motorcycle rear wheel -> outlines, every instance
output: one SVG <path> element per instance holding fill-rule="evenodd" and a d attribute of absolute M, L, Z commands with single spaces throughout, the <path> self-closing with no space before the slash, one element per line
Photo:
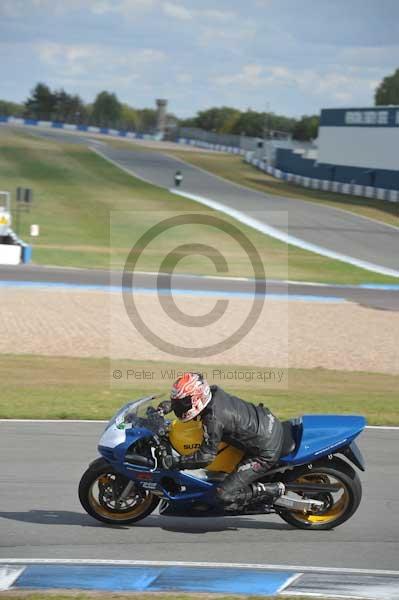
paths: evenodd
<path fill-rule="evenodd" d="M 305 513 L 298 511 L 278 510 L 278 514 L 283 520 L 297 528 L 315 530 L 327 530 L 337 527 L 349 519 L 356 511 L 360 503 L 362 495 L 362 489 L 360 480 L 357 474 L 349 464 L 338 458 L 334 458 L 330 461 L 324 461 L 314 465 L 311 470 L 305 467 L 296 469 L 286 477 L 285 483 L 310 483 L 333 485 L 337 486 L 337 493 L 326 493 L 302 494 L 303 497 L 325 501 L 325 509 L 319 512 L 311 513 Z"/>
<path fill-rule="evenodd" d="M 159 498 L 148 491 L 136 486 L 126 500 L 119 502 L 115 499 L 129 483 L 129 479 L 118 473 L 114 469 L 105 459 L 99 458 L 91 464 L 81 478 L 79 486 L 79 499 L 82 506 L 89 515 L 102 522 L 115 525 L 132 524 L 144 518 L 153 512 L 159 503 Z"/>

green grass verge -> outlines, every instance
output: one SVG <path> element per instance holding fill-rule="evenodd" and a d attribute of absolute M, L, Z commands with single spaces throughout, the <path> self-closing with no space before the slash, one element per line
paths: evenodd
<path fill-rule="evenodd" d="M 172 151 L 168 150 L 167 152 L 189 163 L 204 169 L 231 181 L 262 192 L 299 200 L 305 200 L 346 210 L 353 213 L 399 227 L 399 206 L 391 202 L 322 191 L 309 189 L 277 179 L 258 170 L 254 167 L 244 162 L 242 158 L 237 156 L 215 153 Z"/>
<path fill-rule="evenodd" d="M 54 357 L 26 355 L 0 355 L 0 379 L 2 383 L 2 392 L 0 398 L 0 418 L 108 419 L 123 403 L 152 392 L 167 394 L 176 376 L 166 371 L 177 368 L 174 364 L 148 361 L 144 362 L 122 360 L 112 363 L 107 359 Z M 286 372 L 282 384 L 268 384 L 258 380 L 226 380 L 214 375 L 213 370 L 222 370 L 224 374 L 235 370 L 248 371 L 248 367 L 213 365 L 202 369 L 210 380 L 231 392 L 253 402 L 264 402 L 281 418 L 287 418 L 307 413 L 318 413 L 361 414 L 367 417 L 369 424 L 380 425 L 399 425 L 399 376 L 358 372 L 334 371 L 322 369 L 291 369 Z M 140 375 L 130 375 L 119 382 L 112 382 L 112 372 L 114 368 L 120 369 L 125 375 L 127 371 Z M 140 374 L 144 371 L 152 373 L 151 378 L 144 380 Z M 200 367 L 188 364 L 181 366 L 185 369 Z M 252 371 L 262 372 L 261 368 Z"/>
<path fill-rule="evenodd" d="M 21 214 L 21 236 L 29 240 L 29 224 L 38 223 L 41 228 L 40 237 L 33 242 L 33 261 L 40 264 L 96 268 L 122 268 L 127 251 L 138 237 L 163 216 L 185 212 L 211 212 L 203 206 L 172 194 L 128 175 L 81 145 L 61 144 L 29 135 L 21 131 L 10 133 L 7 128 L 0 131 L 0 188 L 13 190 L 18 186 L 32 187 L 34 191 L 34 204 L 30 213 Z M 248 236 L 258 250 L 265 264 L 267 277 L 294 280 L 342 283 L 389 282 L 398 280 L 376 274 L 290 246 L 240 225 L 240 229 Z M 225 234 L 209 227 L 197 225 L 180 233 L 175 229 L 159 237 L 137 266 L 138 270 L 157 270 L 166 253 L 179 242 L 196 241 L 222 249 L 229 266 L 228 276 L 253 276 L 251 268 L 242 251 L 233 240 L 228 240 Z M 208 258 L 194 256 L 183 260 L 176 267 L 181 272 L 214 276 L 215 270 Z M 113 215 L 112 238 L 110 242 L 110 218 L 111 210 Z M 235 223 L 230 218 L 223 216 L 224 221 Z"/>

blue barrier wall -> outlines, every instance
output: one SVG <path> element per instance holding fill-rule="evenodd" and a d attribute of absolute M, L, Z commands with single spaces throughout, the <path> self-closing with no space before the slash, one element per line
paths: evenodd
<path fill-rule="evenodd" d="M 122 137 L 128 137 L 142 139 L 159 139 L 159 136 L 151 134 L 147 134 L 124 130 L 113 130 L 109 128 L 84 125 L 70 124 L 57 121 L 41 121 L 36 119 L 26 118 L 16 118 L 8 116 L 0 115 L 0 122 L 9 122 L 13 124 L 21 125 L 49 127 L 57 129 L 65 129 L 85 132 L 98 133 L 106 135 L 116 135 Z"/>
<path fill-rule="evenodd" d="M 361 185 L 370 186 L 388 189 L 399 189 L 399 171 L 394 171 L 379 169 L 372 170 L 358 167 L 351 167 L 318 163 L 314 160 L 305 158 L 291 150 L 285 149 L 277 149 L 276 156 L 276 168 L 286 172 L 311 178 L 318 179 L 338 181 L 344 183 L 355 183 Z"/>

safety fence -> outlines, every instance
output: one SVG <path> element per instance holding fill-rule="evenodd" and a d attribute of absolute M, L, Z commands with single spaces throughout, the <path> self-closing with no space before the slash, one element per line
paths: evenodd
<path fill-rule="evenodd" d="M 244 156 L 246 154 L 247 150 L 233 146 L 229 146 L 220 144 L 216 144 L 200 140 L 185 138 L 182 137 L 178 139 L 178 143 L 197 147 L 214 151 L 226 152 L 227 153 L 242 155 Z"/>
<path fill-rule="evenodd" d="M 111 128 L 77 124 L 71 124 L 55 121 L 43 121 L 34 119 L 10 117 L 10 116 L 0 116 L 0 123 L 8 123 L 14 125 L 18 125 L 33 126 L 56 129 L 61 129 L 69 131 L 75 131 L 122 137 L 134 139 L 155 140 L 161 139 L 162 136 L 155 134 L 147 134 L 124 130 L 120 130 Z"/>
<path fill-rule="evenodd" d="M 344 183 L 336 181 L 312 178 L 285 172 L 270 165 L 260 159 L 253 158 L 251 153 L 245 153 L 244 160 L 258 169 L 276 178 L 307 188 L 317 190 L 328 191 L 337 193 L 370 198 L 384 201 L 395 202 L 399 202 L 399 191 L 380 188 L 352 183 Z"/>

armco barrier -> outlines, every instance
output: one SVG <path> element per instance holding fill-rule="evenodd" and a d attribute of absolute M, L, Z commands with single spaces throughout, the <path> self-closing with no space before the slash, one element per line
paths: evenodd
<path fill-rule="evenodd" d="M 399 191 L 360 185 L 352 183 L 343 183 L 336 181 L 316 179 L 299 175 L 284 172 L 269 165 L 259 159 L 252 158 L 250 153 L 245 153 L 244 158 L 245 161 L 258 169 L 269 174 L 278 179 L 282 179 L 310 189 L 336 192 L 342 194 L 359 196 L 392 202 L 399 202 Z"/>
<path fill-rule="evenodd" d="M 241 155 L 246 155 L 246 150 L 236 147 L 217 144 L 214 144 L 200 140 L 196 140 L 187 138 L 179 138 L 178 143 L 206 149 L 213 151 L 217 151 L 234 154 Z"/>
<path fill-rule="evenodd" d="M 20 126 L 35 126 L 41 128 L 46 128 L 61 129 L 69 131 L 78 131 L 120 137 L 126 137 L 134 139 L 157 140 L 161 139 L 161 135 L 144 134 L 130 131 L 108 128 L 66 123 L 55 121 L 44 121 L 33 119 L 28 119 L 5 116 L 0 116 L 0 122 Z"/>

